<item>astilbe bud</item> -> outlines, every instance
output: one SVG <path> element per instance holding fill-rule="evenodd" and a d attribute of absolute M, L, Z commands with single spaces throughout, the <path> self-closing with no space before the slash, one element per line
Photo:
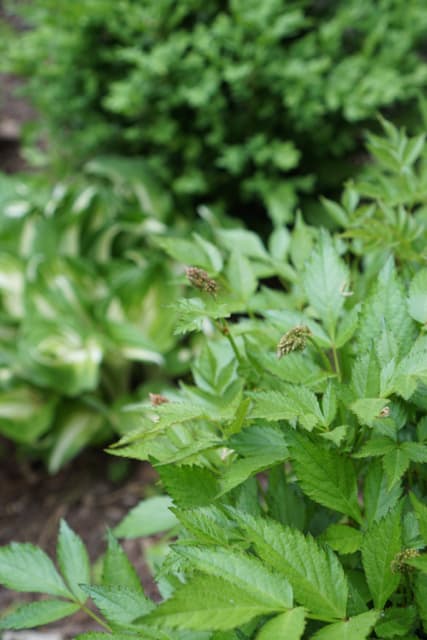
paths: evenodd
<path fill-rule="evenodd" d="M 418 557 L 421 553 L 416 549 L 412 548 L 410 549 L 406 549 L 398 553 L 393 560 L 391 564 L 391 569 L 393 573 L 409 573 L 415 570 L 412 566 L 406 564 L 406 561 Z"/>
<path fill-rule="evenodd" d="M 202 269 L 195 267 L 187 267 L 185 271 L 186 276 L 191 285 L 198 289 L 206 292 L 212 295 L 216 294 L 218 290 L 218 285 L 215 280 L 210 278 L 206 271 Z"/>
<path fill-rule="evenodd" d="M 280 358 L 294 351 L 302 351 L 306 347 L 307 339 L 312 335 L 310 329 L 306 326 L 302 325 L 298 325 L 287 332 L 282 336 L 277 346 L 277 357 Z"/>

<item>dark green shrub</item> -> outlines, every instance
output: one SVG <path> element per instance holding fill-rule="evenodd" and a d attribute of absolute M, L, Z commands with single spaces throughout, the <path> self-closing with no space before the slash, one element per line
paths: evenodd
<path fill-rule="evenodd" d="M 334 190 L 354 169 L 354 153 L 360 149 L 361 134 L 380 109 L 393 110 L 401 120 L 410 123 L 418 93 L 427 85 L 427 67 L 423 59 L 427 17 L 424 1 L 380 0 L 319 1 L 315 0 L 207 0 L 119 0 L 39 0 L 20 7 L 32 29 L 7 40 L 7 67 L 27 78 L 26 90 L 41 114 L 39 126 L 48 137 L 50 150 L 60 159 L 75 164 L 95 152 L 103 151 L 144 156 L 151 170 L 173 197 L 175 205 L 192 211 L 198 203 L 221 203 L 228 214 L 255 215 L 265 209 L 277 224 L 291 219 L 297 192 Z"/>

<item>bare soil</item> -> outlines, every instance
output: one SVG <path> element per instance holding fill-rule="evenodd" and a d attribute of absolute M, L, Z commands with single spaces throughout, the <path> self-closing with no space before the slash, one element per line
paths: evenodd
<path fill-rule="evenodd" d="M 54 476 L 49 476 L 40 462 L 31 464 L 24 458 L 20 459 L 9 442 L 1 441 L 2 453 L 0 457 L 0 546 L 12 541 L 33 543 L 39 545 L 54 558 L 58 526 L 61 518 L 65 518 L 70 526 L 81 536 L 87 546 L 92 563 L 101 556 L 105 548 L 105 527 L 113 528 L 145 495 L 148 487 L 156 481 L 156 474 L 150 465 L 143 463 L 135 463 L 131 466 L 127 477 L 118 484 L 111 479 L 111 466 L 113 459 L 101 451 L 87 451 Z M 121 543 L 139 575 L 148 596 L 158 598 L 158 593 L 144 560 L 142 540 L 128 540 Z M 62 640 L 69 640 L 79 633 L 97 628 L 85 614 L 78 613 L 66 621 L 47 625 L 46 630 L 57 632 Z M 36 596 L 12 592 L 0 587 L 0 613 L 16 604 L 36 600 Z M 40 639 L 44 637 L 42 629 Z"/>

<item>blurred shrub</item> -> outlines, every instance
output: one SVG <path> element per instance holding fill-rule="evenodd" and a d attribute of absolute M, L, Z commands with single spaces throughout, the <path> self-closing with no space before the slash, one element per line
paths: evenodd
<path fill-rule="evenodd" d="M 336 188 L 355 168 L 350 162 L 360 145 L 361 135 L 379 109 L 392 109 L 401 122 L 410 123 L 419 90 L 427 85 L 427 66 L 423 60 L 427 16 L 424 0 L 406 3 L 401 0 L 349 0 L 342 2 L 331 0 L 179 0 L 115 0 L 39 0 L 19 7 L 31 29 L 4 41 L 8 53 L 6 67 L 27 78 L 27 91 L 42 116 L 37 133 L 45 127 L 51 148 L 60 159 L 74 164 L 101 150 L 144 156 L 157 179 L 161 180 L 178 205 L 192 209 L 199 203 L 222 204 L 228 213 L 240 214 L 245 210 L 255 214 L 265 209 L 276 224 L 291 219 L 298 193 L 315 189 L 321 192 Z"/>
<path fill-rule="evenodd" d="M 49 470 L 54 471 L 92 441 L 105 441 L 113 431 L 123 432 L 130 424 L 120 413 L 120 405 L 138 396 L 138 389 L 148 379 L 147 366 L 165 364 L 170 376 L 186 370 L 186 362 L 180 362 L 173 331 L 175 324 L 174 311 L 165 309 L 178 295 L 180 285 L 169 263 L 154 244 L 155 237 L 165 229 L 164 218 L 168 203 L 156 190 L 155 185 L 142 179 L 144 169 L 140 162 L 109 157 L 93 160 L 79 177 L 58 184 L 53 188 L 40 176 L 0 177 L 0 432 L 47 459 Z"/>

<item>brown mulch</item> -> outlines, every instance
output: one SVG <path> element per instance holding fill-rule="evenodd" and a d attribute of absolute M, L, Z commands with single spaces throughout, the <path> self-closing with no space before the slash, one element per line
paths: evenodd
<path fill-rule="evenodd" d="M 64 517 L 70 526 L 81 536 L 87 547 L 92 562 L 99 558 L 105 549 L 105 527 L 113 528 L 147 493 L 147 488 L 156 481 L 155 471 L 147 464 L 137 462 L 131 465 L 126 479 L 117 484 L 111 477 L 115 459 L 101 451 L 87 451 L 54 476 L 49 476 L 40 462 L 31 464 L 26 459 L 17 457 L 10 443 L 1 441 L 2 452 L 0 456 L 0 546 L 12 541 L 33 543 L 40 546 L 54 558 L 59 520 Z M 125 540 L 122 544 L 128 556 L 136 568 L 147 594 L 152 597 L 158 597 L 158 593 L 144 561 L 141 540 Z M 70 639 L 79 633 L 98 628 L 84 613 L 77 613 L 72 618 L 47 626 L 48 630 L 58 630 L 63 640 Z M 15 604 L 37 599 L 26 594 L 17 594 L 0 587 L 0 613 Z"/>

